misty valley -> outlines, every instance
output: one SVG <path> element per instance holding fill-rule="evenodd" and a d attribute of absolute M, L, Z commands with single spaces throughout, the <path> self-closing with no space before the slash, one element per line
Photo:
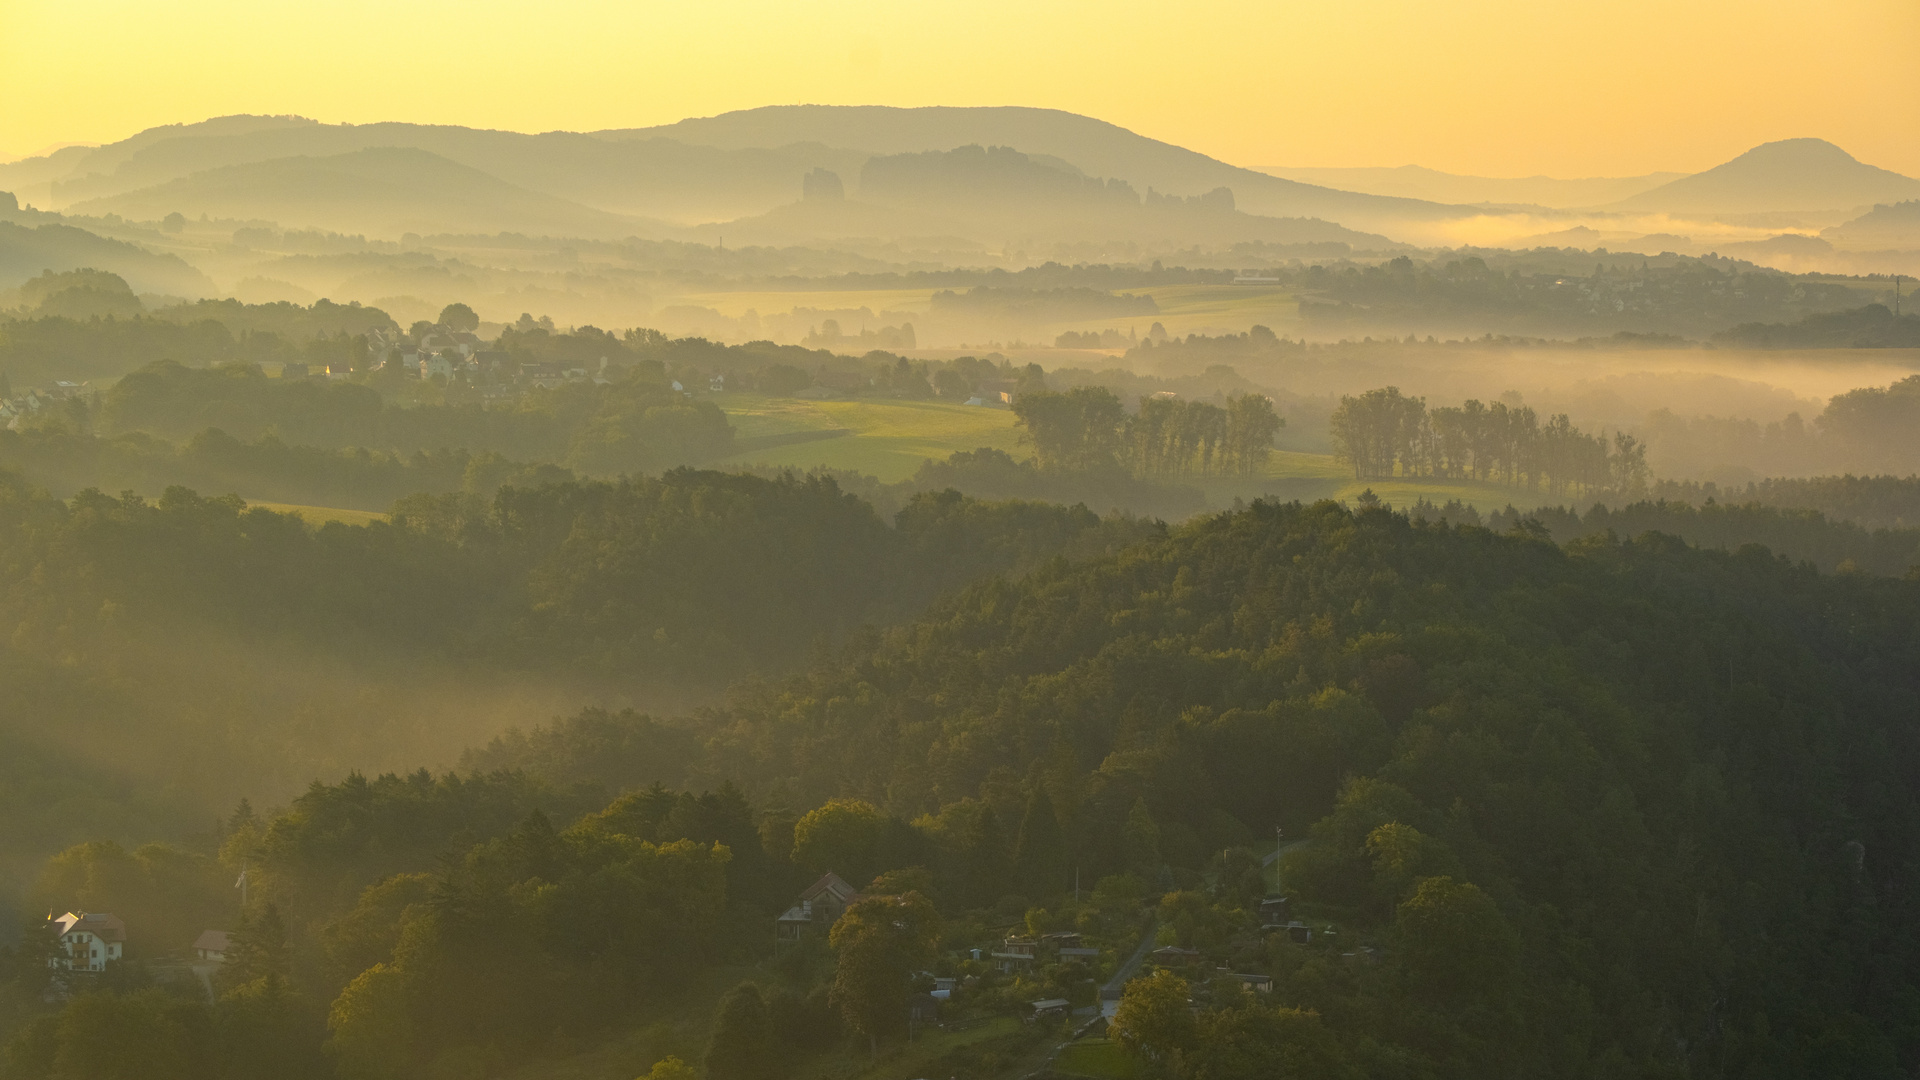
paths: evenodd
<path fill-rule="evenodd" d="M 543 133 L 238 114 L 0 163 L 0 1080 L 1352 1080 L 1912 1077 L 1920 1062 L 1920 541 L 1920 182 L 1811 137 L 1765 143 L 1708 170 L 1600 178 L 1491 179 L 1420 168 L 1242 167 L 1088 117 L 1050 109 L 790 105 L 637 128 Z"/>

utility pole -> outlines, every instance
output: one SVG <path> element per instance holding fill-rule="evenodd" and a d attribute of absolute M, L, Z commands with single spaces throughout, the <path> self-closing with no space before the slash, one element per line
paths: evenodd
<path fill-rule="evenodd" d="M 1895 288 L 1895 298 L 1894 313 L 1897 319 L 1901 313 L 1901 302 L 1900 291 L 1901 275 L 1895 274 L 1893 277 Z"/>

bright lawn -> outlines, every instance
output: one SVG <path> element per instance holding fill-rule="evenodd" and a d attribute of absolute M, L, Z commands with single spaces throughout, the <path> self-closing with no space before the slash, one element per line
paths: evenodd
<path fill-rule="evenodd" d="M 377 520 L 385 520 L 386 514 L 378 512 L 339 508 L 310 506 L 257 501 L 248 501 L 249 508 L 256 507 L 280 513 L 298 515 L 310 525 L 317 526 L 336 521 L 350 525 L 364 525 Z"/>
<path fill-rule="evenodd" d="M 714 464 L 718 467 L 753 464 L 800 468 L 820 466 L 858 471 L 891 483 L 910 477 L 925 459 L 943 460 L 955 451 L 991 447 L 1024 457 L 1011 411 L 941 402 L 864 399 L 814 402 L 722 394 L 713 399 L 728 415 L 742 438 L 809 431 L 848 430 L 847 435 L 749 450 Z"/>
<path fill-rule="evenodd" d="M 1117 1044 L 1103 1038 L 1090 1038 L 1075 1042 L 1062 1051 L 1054 1062 L 1053 1070 L 1058 1073 L 1079 1076 L 1110 1078 L 1114 1080 L 1135 1080 L 1143 1075 L 1135 1061 Z"/>

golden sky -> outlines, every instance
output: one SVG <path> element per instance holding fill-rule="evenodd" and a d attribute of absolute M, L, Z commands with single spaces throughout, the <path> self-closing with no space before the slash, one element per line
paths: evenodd
<path fill-rule="evenodd" d="M 920 0 L 778 3 L 767 0 L 377 0 L 173 0 L 0 0 L 0 155 L 20 156 L 63 141 L 112 141 L 146 127 L 234 113 L 296 113 L 329 122 L 407 120 L 534 131 L 639 126 L 773 103 L 1026 104 L 1082 112 L 1243 165 L 1420 165 L 1482 175 L 1592 176 L 1706 168 L 1764 140 L 1810 135 L 1828 138 L 1868 162 L 1920 176 L 1920 0 L 1629 0 L 1579 4 L 1549 0 L 1220 0 L 1197 4 L 1119 0 Z"/>

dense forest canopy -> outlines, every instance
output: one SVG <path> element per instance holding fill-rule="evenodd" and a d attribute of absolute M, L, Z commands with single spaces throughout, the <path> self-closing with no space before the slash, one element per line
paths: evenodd
<path fill-rule="evenodd" d="M 1552 544 L 1537 526 L 1501 534 L 1370 509 L 1259 503 L 1089 558 L 982 581 L 788 679 L 749 686 L 682 725 L 593 711 L 483 749 L 463 776 L 414 773 L 316 785 L 270 819 L 245 808 L 225 824 L 222 857 L 95 846 L 61 855 L 40 888 L 142 913 L 217 904 L 223 867 L 255 866 L 245 965 L 207 1010 L 154 1024 L 213 1024 L 202 1054 L 241 1057 L 278 1030 L 287 1068 L 379 1077 L 490 1060 L 499 1069 L 599 1035 L 740 948 L 809 877 L 835 868 L 872 884 L 875 903 L 832 937 L 842 970 L 825 983 L 796 958 L 778 1007 L 877 1042 L 901 1037 L 875 1004 L 907 991 L 898 956 L 942 969 L 1003 910 L 1118 942 L 1146 893 L 1167 940 L 1213 962 L 1269 975 L 1271 999 L 1163 974 L 1130 985 L 1114 1034 L 1144 1058 L 1209 1076 L 1297 1075 L 1251 1065 L 1309 1040 L 1318 1075 L 1902 1075 L 1920 1055 L 1905 1024 L 1916 964 L 1908 937 L 1920 850 L 1913 782 L 1920 754 L 1908 721 L 1920 701 L 1920 580 L 1819 574 L 1755 547 L 1703 552 L 1659 533 Z M 1257 844 L 1276 826 L 1298 838 L 1281 870 L 1296 911 L 1339 933 L 1337 948 L 1260 932 Z M 79 1000 L 15 1037 L 11 1067 L 49 1076 L 85 1013 Z M 500 551 L 525 541 L 444 512 L 424 535 Z M 1160 993 L 1200 1004 L 1194 1026 L 1153 1022 Z M 922 936 L 862 943 L 860 922 L 883 913 Z M 558 910 L 618 931 L 589 943 L 557 930 Z M 785 1028 L 773 1043 L 790 1062 L 821 1051 Z M 157 1008 L 156 999 L 127 994 L 112 1009 Z M 1075 901 L 1075 875 L 1101 887 Z M 503 494 L 498 521 L 522 518 Z"/>

